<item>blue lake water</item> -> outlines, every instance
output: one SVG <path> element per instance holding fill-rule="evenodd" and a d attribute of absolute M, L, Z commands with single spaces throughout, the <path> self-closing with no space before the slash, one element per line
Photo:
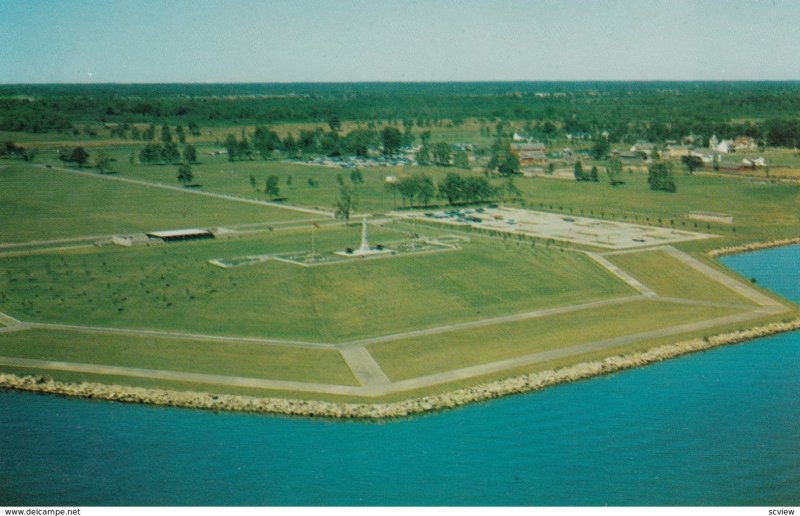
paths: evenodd
<path fill-rule="evenodd" d="M 800 505 L 800 333 L 792 333 L 709 351 L 635 370 L 412 419 L 383 423 L 348 422 L 207 412 L 110 403 L 0 391 L 0 505 L 668 505 Z M 725 264 L 792 299 L 800 301 L 800 246 L 724 258 Z"/>

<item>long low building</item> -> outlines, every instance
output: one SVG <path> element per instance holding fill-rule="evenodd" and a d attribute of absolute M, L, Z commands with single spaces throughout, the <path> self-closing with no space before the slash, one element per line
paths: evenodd
<path fill-rule="evenodd" d="M 214 238 L 213 234 L 210 230 L 206 229 L 189 228 L 189 229 L 170 230 L 149 232 L 147 234 L 148 237 L 161 240 L 166 242 L 175 241 L 201 239 L 207 239 Z"/>

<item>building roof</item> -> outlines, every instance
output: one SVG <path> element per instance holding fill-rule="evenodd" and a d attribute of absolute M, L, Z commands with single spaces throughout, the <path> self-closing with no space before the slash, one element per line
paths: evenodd
<path fill-rule="evenodd" d="M 148 232 L 147 235 L 153 237 L 166 239 L 199 236 L 213 236 L 210 230 L 206 229 L 188 228 L 190 229 L 169 230 Z"/>
<path fill-rule="evenodd" d="M 511 143 L 511 150 L 522 151 L 545 151 L 545 145 L 540 142 L 520 142 L 518 143 Z"/>

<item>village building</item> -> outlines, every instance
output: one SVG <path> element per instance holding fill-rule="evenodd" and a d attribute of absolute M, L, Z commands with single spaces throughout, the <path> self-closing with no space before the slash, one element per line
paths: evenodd
<path fill-rule="evenodd" d="M 510 152 L 515 155 L 519 161 L 521 167 L 535 164 L 547 163 L 547 157 L 545 153 L 546 149 L 545 145 L 540 142 L 515 142 L 510 145 Z"/>
<path fill-rule="evenodd" d="M 747 136 L 737 136 L 734 141 L 735 149 L 738 151 L 755 151 L 759 148 L 754 138 Z"/>
<path fill-rule="evenodd" d="M 656 145 L 653 143 L 642 141 L 637 141 L 630 149 L 630 153 L 644 153 L 648 159 L 654 152 L 657 152 Z"/>
<path fill-rule="evenodd" d="M 690 145 L 668 144 L 664 152 L 664 158 L 671 159 L 680 158 L 685 156 L 689 156 L 692 149 Z"/>

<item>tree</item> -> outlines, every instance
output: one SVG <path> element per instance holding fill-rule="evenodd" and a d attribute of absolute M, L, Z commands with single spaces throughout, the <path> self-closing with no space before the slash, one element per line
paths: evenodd
<path fill-rule="evenodd" d="M 502 194 L 505 199 L 516 200 L 522 200 L 522 193 L 516 185 L 515 185 L 511 176 L 509 176 L 505 182 L 502 188 Z"/>
<path fill-rule="evenodd" d="M 651 164 L 648 170 L 648 182 L 651 190 L 660 191 L 675 192 L 677 188 L 672 174 L 670 164 L 665 162 L 659 162 L 657 163 Z"/>
<path fill-rule="evenodd" d="M 551 162 L 549 162 L 547 166 L 546 173 L 548 175 L 553 175 L 555 170 L 555 163 Z"/>
<path fill-rule="evenodd" d="M 438 186 L 439 196 L 446 199 L 450 205 L 453 205 L 464 198 L 465 191 L 464 186 L 464 180 L 459 174 L 453 173 L 448 173 L 443 180 L 439 182 Z"/>
<path fill-rule="evenodd" d="M 186 164 L 181 164 L 178 168 L 177 180 L 185 187 L 189 185 L 193 180 L 194 176 L 190 165 Z"/>
<path fill-rule="evenodd" d="M 88 152 L 81 146 L 77 146 L 71 153 L 68 160 L 69 162 L 77 164 L 81 168 L 88 162 L 89 156 Z"/>
<path fill-rule="evenodd" d="M 497 168 L 498 172 L 502 175 L 507 176 L 515 175 L 520 173 L 520 165 L 519 161 L 515 155 L 510 152 L 506 152 L 499 164 Z"/>
<path fill-rule="evenodd" d="M 420 207 L 427 206 L 435 194 L 435 188 L 432 179 L 424 174 L 417 177 L 417 198 L 420 204 Z"/>
<path fill-rule="evenodd" d="M 228 161 L 233 161 L 236 159 L 239 147 L 235 136 L 231 134 L 227 134 L 225 142 L 225 146 L 227 154 Z"/>
<path fill-rule="evenodd" d="M 619 159 L 612 159 L 609 165 L 606 170 L 611 186 L 615 186 L 625 183 L 620 178 L 623 168 L 622 163 Z"/>
<path fill-rule="evenodd" d="M 270 175 L 265 182 L 265 194 L 270 195 L 273 199 L 278 197 L 280 195 L 279 182 L 279 177 L 276 175 Z"/>
<path fill-rule="evenodd" d="M 415 155 L 415 159 L 418 165 L 425 166 L 431 164 L 431 156 L 430 151 L 427 146 L 423 145 L 420 149 Z"/>
<path fill-rule="evenodd" d="M 161 139 L 162 143 L 171 143 L 172 141 L 172 137 L 170 129 L 168 125 L 164 124 L 161 129 Z"/>
<path fill-rule="evenodd" d="M 161 149 L 161 156 L 162 160 L 166 163 L 175 163 L 180 161 L 181 156 L 176 144 L 172 142 L 164 143 Z"/>
<path fill-rule="evenodd" d="M 431 136 L 431 132 L 432 131 L 428 130 L 421 133 L 420 138 L 422 145 L 425 146 L 430 142 Z"/>
<path fill-rule="evenodd" d="M 379 138 L 375 130 L 359 128 L 351 131 L 344 137 L 344 149 L 349 154 L 364 157 L 368 156 L 369 150 L 377 145 Z"/>
<path fill-rule="evenodd" d="M 184 161 L 188 163 L 197 163 L 197 153 L 196 148 L 192 145 L 186 145 L 184 148 L 183 155 Z"/>
<path fill-rule="evenodd" d="M 607 157 L 611 151 L 611 147 L 609 141 L 605 138 L 601 138 L 596 141 L 591 151 L 593 158 L 597 160 L 601 160 Z"/>
<path fill-rule="evenodd" d="M 433 157 L 434 161 L 437 166 L 450 166 L 451 149 L 449 144 L 445 142 L 438 142 L 433 145 Z"/>
<path fill-rule="evenodd" d="M 426 206 L 435 195 L 436 189 L 431 178 L 424 174 L 401 178 L 396 184 L 396 188 L 402 199 L 407 200 L 410 206 L 414 207 L 414 201 L 417 201 L 417 205 L 420 207 Z"/>
<path fill-rule="evenodd" d="M 329 156 L 340 156 L 342 153 L 342 140 L 338 133 L 333 131 L 329 131 L 323 135 L 320 141 L 320 148 L 321 152 Z"/>
<path fill-rule="evenodd" d="M 598 182 L 599 180 L 598 174 L 598 170 L 596 165 L 593 165 L 590 171 L 590 173 L 589 180 L 593 182 Z"/>
<path fill-rule="evenodd" d="M 414 143 L 415 137 L 412 132 L 410 127 L 406 127 L 405 131 L 403 132 L 402 139 L 402 147 L 407 148 L 411 148 Z"/>
<path fill-rule="evenodd" d="M 398 129 L 394 127 L 386 126 L 381 132 L 381 138 L 383 146 L 383 153 L 387 156 L 392 156 L 398 152 L 402 143 L 402 135 Z"/>
<path fill-rule="evenodd" d="M 250 184 L 254 191 L 257 191 L 257 183 L 255 178 L 252 174 L 251 176 L 250 174 L 249 179 Z"/>
<path fill-rule="evenodd" d="M 681 156 L 681 161 L 686 167 L 689 173 L 692 174 L 696 170 L 702 167 L 702 160 L 700 157 L 692 155 Z"/>
<path fill-rule="evenodd" d="M 101 151 L 96 154 L 94 161 L 94 167 L 103 175 L 106 171 L 111 171 L 111 166 L 112 160 L 105 152 Z"/>
<path fill-rule="evenodd" d="M 180 144 L 185 144 L 186 142 L 186 137 L 183 126 L 182 125 L 178 125 L 175 130 L 178 140 Z"/>
<path fill-rule="evenodd" d="M 454 166 L 460 168 L 465 169 L 469 169 L 470 167 L 469 161 L 469 157 L 466 151 L 462 149 L 456 151 L 453 158 Z"/>
<path fill-rule="evenodd" d="M 363 176 L 360 170 L 356 168 L 351 172 L 350 177 L 352 183 L 355 184 L 363 184 L 364 182 Z"/>
<path fill-rule="evenodd" d="M 344 220 L 346 224 L 349 224 L 349 219 L 352 212 L 356 207 L 356 193 L 353 185 L 345 182 L 340 175 L 336 177 L 339 182 L 339 194 L 335 203 L 335 217 L 340 220 Z"/>
<path fill-rule="evenodd" d="M 338 132 L 341 127 L 341 122 L 339 118 L 335 115 L 334 115 L 329 118 L 328 122 L 329 128 L 330 126 L 331 131 Z"/>
<path fill-rule="evenodd" d="M 578 181 L 583 181 L 585 180 L 585 176 L 584 176 L 582 164 L 580 160 L 577 160 L 574 166 L 574 176 L 577 182 Z"/>
<path fill-rule="evenodd" d="M 243 136 L 241 140 L 238 142 L 236 155 L 241 159 L 246 156 L 249 157 L 251 156 L 251 151 L 249 142 L 246 137 Z"/>

